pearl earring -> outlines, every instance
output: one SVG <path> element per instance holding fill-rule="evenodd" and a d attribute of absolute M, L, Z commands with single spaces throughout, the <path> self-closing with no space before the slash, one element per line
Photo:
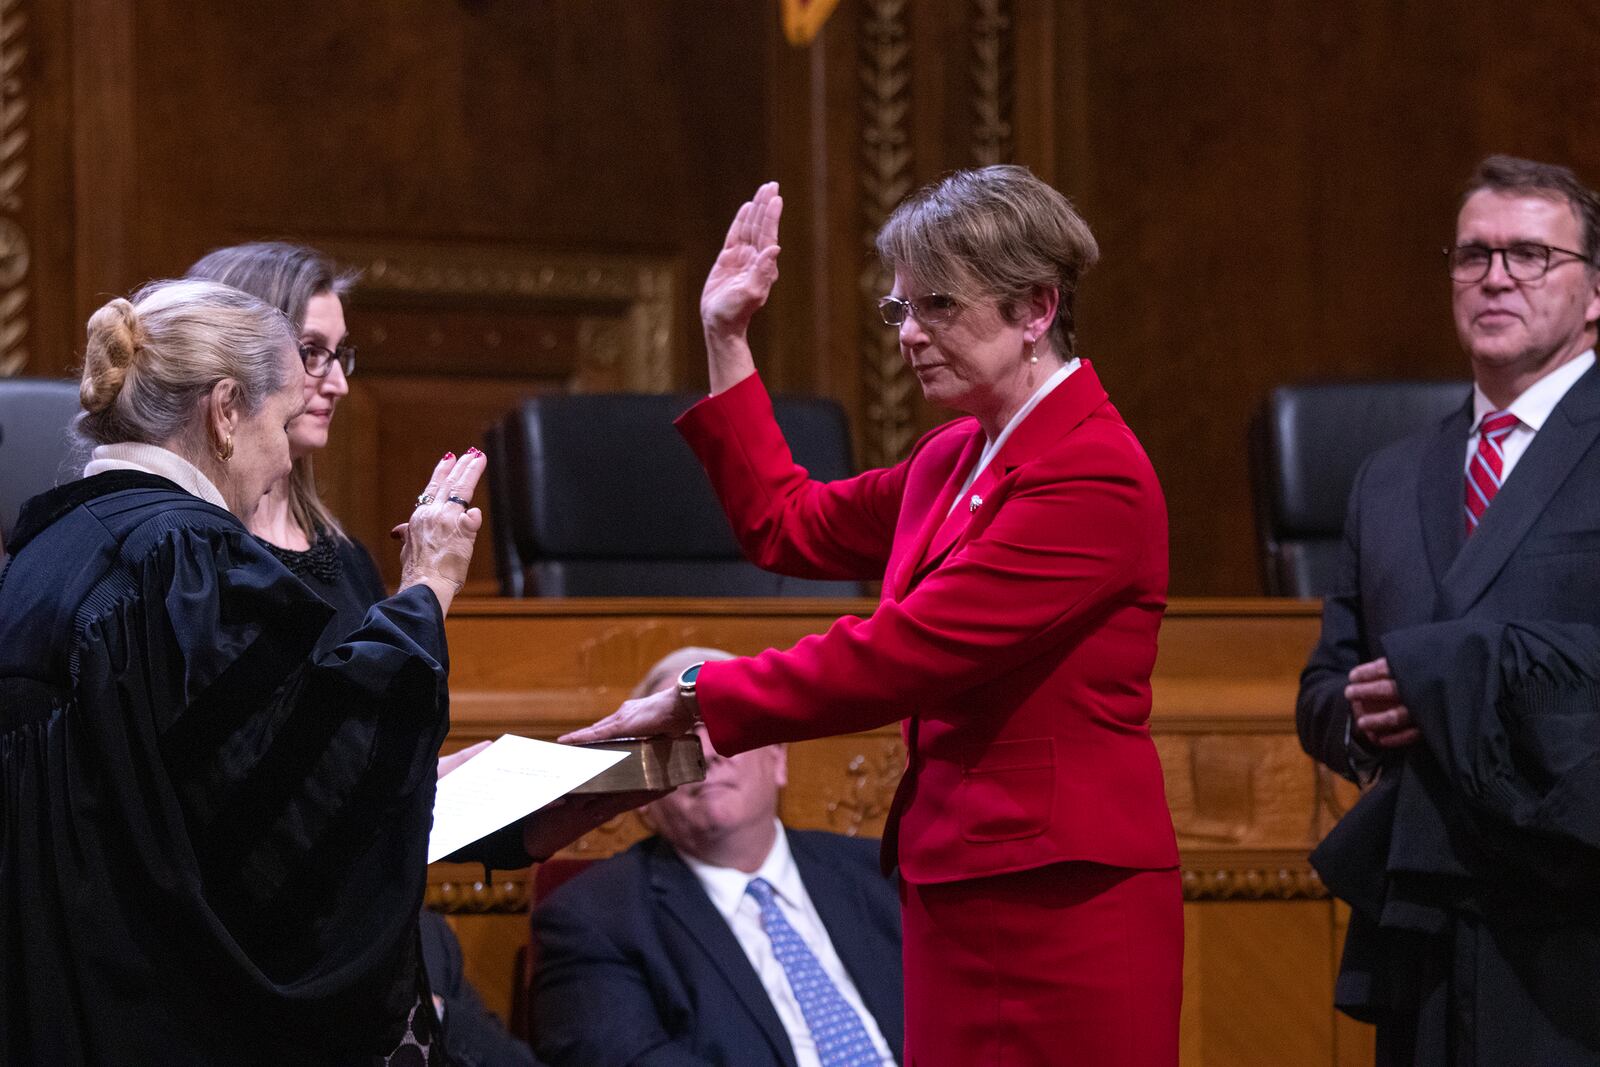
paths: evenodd
<path fill-rule="evenodd" d="M 1025 344 L 1027 356 L 1027 362 L 1031 364 L 1037 364 L 1038 358 L 1034 350 L 1035 340 L 1027 340 Z"/>

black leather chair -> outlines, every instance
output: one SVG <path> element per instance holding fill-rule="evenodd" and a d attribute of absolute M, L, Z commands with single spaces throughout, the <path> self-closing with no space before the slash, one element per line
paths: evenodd
<path fill-rule="evenodd" d="M 67 433 L 72 419 L 80 410 L 78 382 L 74 381 L 32 378 L 0 378 L 0 543 L 10 539 L 23 501 L 77 475 L 68 462 L 73 454 Z"/>
<path fill-rule="evenodd" d="M 1317 597 L 1329 592 L 1337 580 L 1339 554 L 1348 497 L 1360 466 L 1370 453 L 1438 422 L 1467 403 L 1471 388 L 1467 382 L 1386 381 L 1329 383 L 1285 386 L 1274 389 L 1250 425 L 1250 457 L 1263 587 L 1269 596 Z"/>
<path fill-rule="evenodd" d="M 796 579 L 764 572 L 744 559 L 704 472 L 672 421 L 700 397 L 692 394 L 548 394 L 529 399 L 491 428 L 485 437 L 497 570 L 503 596 L 860 596 L 861 583 Z M 848 427 L 840 406 L 830 400 L 780 397 L 774 400 L 776 415 L 797 460 L 820 480 L 835 480 L 852 474 Z"/>

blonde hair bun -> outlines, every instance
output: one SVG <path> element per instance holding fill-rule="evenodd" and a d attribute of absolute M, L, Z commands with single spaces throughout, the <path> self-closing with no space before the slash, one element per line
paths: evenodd
<path fill-rule="evenodd" d="M 85 411 L 92 414 L 104 411 L 116 402 L 143 342 L 142 330 L 137 309 L 126 299 L 116 297 L 96 311 L 88 323 L 86 348 L 80 388 L 80 401 Z"/>

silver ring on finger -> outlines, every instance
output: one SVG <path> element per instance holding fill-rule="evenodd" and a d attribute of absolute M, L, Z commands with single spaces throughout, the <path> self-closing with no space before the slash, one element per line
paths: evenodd
<path fill-rule="evenodd" d="M 420 507 L 428 505 L 432 503 L 434 499 L 431 493 L 424 492 L 416 497 L 416 505 Z"/>
<path fill-rule="evenodd" d="M 455 494 L 452 494 L 447 497 L 447 502 L 459 505 L 464 509 L 468 509 L 470 505 L 469 501 Z"/>

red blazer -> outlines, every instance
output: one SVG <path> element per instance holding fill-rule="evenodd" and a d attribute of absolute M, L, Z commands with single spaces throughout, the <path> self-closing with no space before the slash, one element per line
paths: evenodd
<path fill-rule="evenodd" d="M 706 467 L 747 556 L 764 568 L 801 577 L 883 579 L 882 603 L 869 619 L 847 617 L 786 651 L 705 665 L 696 683 L 700 710 L 715 748 L 726 755 L 773 743 L 865 730 L 903 718 L 909 759 L 885 832 L 885 851 L 911 883 L 934 883 L 1018 871 L 1069 859 L 1146 869 L 1176 866 L 1178 857 L 1157 754 L 1149 734 L 1150 684 L 1167 584 L 1167 520 L 1163 494 L 1146 455 L 1086 361 L 1027 416 L 975 484 L 950 507 L 986 440 L 975 418 L 957 419 L 926 434 L 903 463 L 838 482 L 816 483 L 794 462 L 757 376 L 690 408 L 677 424 Z"/>

